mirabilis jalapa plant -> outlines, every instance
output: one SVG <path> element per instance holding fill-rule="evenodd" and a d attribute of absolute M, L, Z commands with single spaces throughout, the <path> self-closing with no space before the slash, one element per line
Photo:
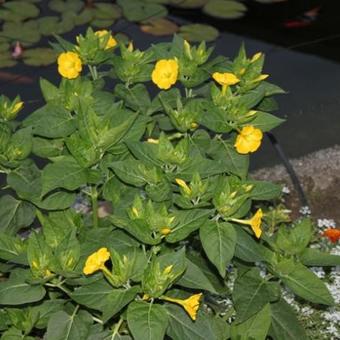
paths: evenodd
<path fill-rule="evenodd" d="M 18 96 L 13 102 L 3 96 L 0 101 L 1 117 L 1 170 L 13 194 L 3 194 L 0 200 L 0 267 L 2 278 L 0 282 L 0 328 L 3 339 L 33 339 L 37 336 L 48 340 L 69 339 L 176 339 L 306 339 L 305 334 L 292 310 L 281 295 L 281 287 L 286 286 L 299 297 L 317 305 L 333 305 L 333 300 L 325 285 L 306 267 L 339 265 L 339 258 L 308 247 L 314 236 L 310 220 L 304 219 L 292 225 L 270 221 L 265 202 L 280 195 L 280 186 L 267 182 L 251 180 L 248 176 L 249 155 L 260 147 L 263 134 L 279 124 L 281 120 L 269 113 L 276 106 L 272 96 L 284 91 L 266 81 L 267 75 L 262 74 L 264 56 L 261 52 L 248 59 L 243 47 L 233 61 L 221 56 L 212 58 L 212 50 L 202 43 L 196 48 L 177 36 L 171 43 L 155 44 L 144 52 L 118 41 L 107 31 L 93 32 L 90 28 L 84 36 L 79 36 L 75 45 L 60 39 L 54 46 L 59 53 L 58 69 L 62 79 L 58 87 L 42 78 L 41 87 L 46 104 L 21 122 L 14 120 L 23 105 Z M 77 211 L 76 198 L 91 206 L 85 214 Z M 42 170 L 35 163 L 37 159 L 46 159 Z M 227 308 L 216 302 L 231 301 Z M 103 204 L 111 208 L 102 213 Z M 147 89 L 156 93 L 152 99 Z M 265 268 L 268 274 L 262 275 L 261 268 Z"/>

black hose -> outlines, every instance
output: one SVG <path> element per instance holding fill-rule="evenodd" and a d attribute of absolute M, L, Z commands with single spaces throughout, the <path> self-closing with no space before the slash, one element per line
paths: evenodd
<path fill-rule="evenodd" d="M 269 140 L 275 149 L 278 155 L 286 169 L 291 179 L 293 185 L 295 189 L 296 190 L 302 207 L 309 207 L 308 201 L 304 191 L 293 167 L 289 160 L 286 156 L 284 151 L 274 134 L 269 132 L 265 132 Z"/>

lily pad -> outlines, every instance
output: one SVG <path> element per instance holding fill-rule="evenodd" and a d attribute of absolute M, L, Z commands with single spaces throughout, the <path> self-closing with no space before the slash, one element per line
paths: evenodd
<path fill-rule="evenodd" d="M 217 29 L 212 26 L 203 24 L 191 24 L 189 25 L 185 25 L 180 27 L 179 34 L 181 36 L 185 39 L 189 41 L 207 41 L 207 42 L 215 40 L 218 37 L 219 33 Z"/>
<path fill-rule="evenodd" d="M 13 59 L 10 53 L 11 52 L 2 52 L 0 55 L 0 68 L 11 67 L 16 65 L 17 63 L 17 61 Z"/>
<path fill-rule="evenodd" d="M 54 11 L 62 13 L 65 12 L 79 12 L 84 6 L 84 2 L 80 0 L 64 0 L 66 1 L 60 0 L 51 0 L 49 3 L 49 8 L 53 10 Z"/>
<path fill-rule="evenodd" d="M 123 11 L 123 14 L 128 21 L 135 21 L 139 22 L 157 18 L 164 17 L 168 14 L 167 9 L 163 5 L 152 3 L 146 3 L 139 0 L 117 0 L 117 2 L 121 7 Z"/>
<path fill-rule="evenodd" d="M 59 17 L 55 16 L 45 16 L 47 17 L 42 17 L 38 19 L 39 30 L 41 34 L 47 36 L 55 34 L 58 31 Z"/>
<path fill-rule="evenodd" d="M 10 49 L 10 44 L 7 42 L 0 42 L 0 52 L 7 51 Z"/>
<path fill-rule="evenodd" d="M 94 17 L 94 12 L 92 9 L 84 8 L 74 19 L 75 26 L 76 25 L 81 25 L 88 24 Z"/>
<path fill-rule="evenodd" d="M 19 41 L 26 45 L 37 43 L 40 40 L 41 36 L 39 29 L 38 22 L 33 20 L 27 22 L 19 24 L 12 22 L 5 22 L 3 25 L 3 30 L 1 33 L 1 35 L 11 39 L 12 40 Z"/>
<path fill-rule="evenodd" d="M 12 1 L 10 2 L 5 2 L 2 6 L 2 7 L 7 9 L 13 13 L 19 16 L 24 20 L 29 18 L 33 18 L 38 16 L 40 12 L 39 8 L 35 5 L 26 1 Z"/>
<path fill-rule="evenodd" d="M 206 4 L 209 0 L 171 0 L 170 3 L 170 4 L 175 6 L 177 7 L 190 9 L 191 8 L 200 8 Z"/>
<path fill-rule="evenodd" d="M 179 28 L 175 23 L 167 19 L 161 18 L 156 18 L 158 19 L 151 20 L 146 23 L 141 25 L 140 28 L 143 32 L 151 34 L 155 36 L 162 36 L 171 35 L 177 32 Z"/>
<path fill-rule="evenodd" d="M 91 26 L 99 28 L 106 28 L 112 26 L 114 24 L 115 20 L 105 19 L 107 20 L 101 19 L 93 19 L 95 20 L 91 21 Z"/>
<path fill-rule="evenodd" d="M 235 19 L 239 18 L 243 16 L 247 10 L 247 8 L 243 3 L 231 0 L 211 0 L 203 7 L 203 11 L 207 14 L 217 18 L 226 19 Z"/>
<path fill-rule="evenodd" d="M 49 48 L 35 48 L 33 49 L 25 50 L 23 54 L 23 60 L 25 64 L 32 66 L 46 66 L 52 64 L 56 61 L 57 55 L 55 51 L 53 49 Z"/>
<path fill-rule="evenodd" d="M 102 3 L 95 3 L 95 8 L 93 9 L 95 18 L 97 19 L 106 20 L 112 19 L 113 20 L 119 19 L 122 15 L 122 11 L 119 6 L 115 5 L 116 4 Z"/>

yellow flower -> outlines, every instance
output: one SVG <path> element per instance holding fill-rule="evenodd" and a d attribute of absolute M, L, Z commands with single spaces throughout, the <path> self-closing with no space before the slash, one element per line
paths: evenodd
<path fill-rule="evenodd" d="M 212 76 L 215 81 L 222 86 L 222 92 L 223 96 L 225 94 L 227 89 L 230 85 L 234 85 L 238 83 L 240 80 L 232 73 L 227 72 L 223 73 L 215 72 Z"/>
<path fill-rule="evenodd" d="M 262 74 L 260 75 L 256 78 L 252 81 L 254 82 L 259 82 L 268 78 L 270 76 L 267 74 Z"/>
<path fill-rule="evenodd" d="M 214 80 L 218 83 L 223 86 L 226 85 L 226 86 L 233 85 L 237 84 L 240 80 L 232 73 L 227 73 L 229 72 L 224 73 L 214 72 L 212 76 Z"/>
<path fill-rule="evenodd" d="M 82 63 L 80 58 L 77 53 L 71 52 L 64 52 L 59 55 L 58 60 L 58 71 L 64 78 L 71 79 L 77 78 L 82 70 Z"/>
<path fill-rule="evenodd" d="M 261 52 L 257 52 L 259 53 L 254 54 L 252 58 L 251 59 L 251 63 L 255 62 L 256 61 L 262 57 L 262 53 Z"/>
<path fill-rule="evenodd" d="M 250 225 L 254 233 L 257 238 L 261 238 L 260 237 L 262 233 L 261 225 L 262 221 L 263 213 L 261 209 L 258 209 L 254 216 L 250 219 L 248 220 L 232 219 L 232 221 L 237 222 L 243 224 Z"/>
<path fill-rule="evenodd" d="M 185 300 L 173 298 L 165 296 L 161 296 L 163 300 L 171 302 L 176 303 L 182 306 L 189 315 L 190 316 L 192 320 L 196 320 L 196 318 L 200 303 L 200 299 L 203 293 L 199 293 L 191 296 Z"/>
<path fill-rule="evenodd" d="M 159 144 L 159 140 L 157 139 L 148 138 L 147 141 L 148 143 L 155 144 Z"/>
<path fill-rule="evenodd" d="M 173 85 L 176 83 L 178 76 L 178 70 L 179 68 L 177 60 L 173 59 L 162 59 L 157 62 L 154 69 L 152 73 L 152 81 L 161 89 L 167 90 L 168 89 Z"/>
<path fill-rule="evenodd" d="M 171 265 L 167 266 L 163 271 L 163 274 L 167 274 L 166 275 L 170 273 L 172 271 L 173 265 Z"/>
<path fill-rule="evenodd" d="M 110 254 L 107 248 L 100 248 L 99 250 L 89 256 L 86 261 L 85 265 L 83 269 L 84 274 L 88 275 L 93 273 L 98 270 L 102 270 L 106 269 L 105 264 L 106 261 L 110 258 Z"/>
<path fill-rule="evenodd" d="M 177 178 L 175 180 L 176 182 L 183 190 L 187 195 L 191 195 L 192 191 L 191 190 L 184 180 Z"/>
<path fill-rule="evenodd" d="M 237 137 L 234 146 L 235 146 L 238 153 L 242 154 L 246 154 L 250 152 L 254 152 L 260 147 L 263 136 L 263 134 L 261 130 L 254 127 L 250 125 L 246 126 L 244 126 Z"/>
<path fill-rule="evenodd" d="M 117 45 L 117 41 L 114 39 L 112 35 L 111 34 L 106 44 L 105 49 L 109 49 L 115 47 Z M 100 30 L 95 32 L 95 35 L 99 37 L 100 41 L 104 41 L 104 40 L 109 33 L 107 30 Z"/>
<path fill-rule="evenodd" d="M 16 103 L 12 109 L 11 114 L 15 114 L 20 111 L 23 107 L 24 103 L 21 101 L 17 103 Z"/>
<path fill-rule="evenodd" d="M 161 234 L 166 236 L 167 235 L 171 233 L 171 229 L 167 227 L 165 227 L 161 229 L 160 232 Z"/>

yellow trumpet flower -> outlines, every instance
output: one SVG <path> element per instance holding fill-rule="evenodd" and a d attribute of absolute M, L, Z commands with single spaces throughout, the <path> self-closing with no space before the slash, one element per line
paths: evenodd
<path fill-rule="evenodd" d="M 236 139 L 236 141 L 234 145 L 238 153 L 242 154 L 246 154 L 250 152 L 254 152 L 260 147 L 263 136 L 263 134 L 261 130 L 256 128 L 251 125 L 247 125 L 249 126 L 244 126 L 238 135 Z"/>
<path fill-rule="evenodd" d="M 233 221 L 242 224 L 250 225 L 254 233 L 257 238 L 261 238 L 260 237 L 262 233 L 261 225 L 262 221 L 263 213 L 261 209 L 258 209 L 254 216 L 250 219 L 246 220 L 236 219 L 230 219 Z"/>
<path fill-rule="evenodd" d="M 103 270 L 105 271 L 108 269 L 105 267 L 105 263 L 110 257 L 110 253 L 107 248 L 100 248 L 99 250 L 89 256 L 86 261 L 85 265 L 83 269 L 84 274 L 88 275 L 93 273 L 99 270 Z"/>
<path fill-rule="evenodd" d="M 184 180 L 177 178 L 175 180 L 176 182 L 183 190 L 187 195 L 191 195 L 192 191 L 191 190 Z"/>
<path fill-rule="evenodd" d="M 181 305 L 189 315 L 190 316 L 192 320 L 196 320 L 198 310 L 200 305 L 200 301 L 202 294 L 203 293 L 198 293 L 200 294 L 195 294 L 184 300 L 180 299 L 173 298 L 165 296 L 162 296 L 161 299 L 166 301 L 175 303 Z"/>
<path fill-rule="evenodd" d="M 230 85 L 234 85 L 238 83 L 240 80 L 232 73 L 227 72 L 223 73 L 215 72 L 212 76 L 215 81 L 222 86 L 222 92 L 223 96 L 225 94 L 227 89 Z"/>

